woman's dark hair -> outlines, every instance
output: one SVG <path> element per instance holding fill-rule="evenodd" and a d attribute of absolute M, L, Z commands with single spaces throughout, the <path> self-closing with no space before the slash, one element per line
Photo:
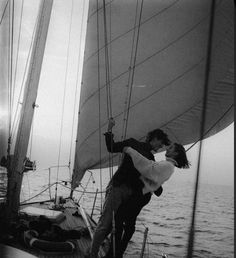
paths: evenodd
<path fill-rule="evenodd" d="M 162 143 L 165 145 L 170 145 L 170 140 L 168 138 L 167 134 L 165 133 L 160 129 L 156 129 L 152 131 L 151 131 L 147 134 L 146 141 L 146 142 L 150 142 L 152 139 L 157 138 L 158 140 L 162 140 Z"/>
<path fill-rule="evenodd" d="M 187 159 L 185 148 L 180 144 L 176 143 L 174 144 L 175 146 L 175 151 L 178 153 L 176 157 L 175 156 L 175 161 L 176 161 L 178 165 L 176 166 L 179 168 L 189 168 L 190 164 L 188 160 Z"/>

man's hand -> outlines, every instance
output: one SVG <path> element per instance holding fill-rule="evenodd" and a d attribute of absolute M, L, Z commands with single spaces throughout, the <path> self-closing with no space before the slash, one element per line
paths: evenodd
<path fill-rule="evenodd" d="M 123 148 L 123 151 L 125 154 L 128 148 L 128 146 L 127 146 Z"/>
<path fill-rule="evenodd" d="M 112 118 L 110 118 L 108 122 L 108 132 L 112 132 L 111 131 L 115 124 L 115 120 Z"/>

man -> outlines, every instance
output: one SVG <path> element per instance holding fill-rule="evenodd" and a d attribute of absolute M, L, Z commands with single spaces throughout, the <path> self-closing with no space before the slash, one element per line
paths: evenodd
<path fill-rule="evenodd" d="M 107 188 L 105 201 L 103 211 L 98 223 L 93 239 L 91 248 L 90 253 L 90 257 L 97 257 L 98 252 L 100 246 L 107 235 L 111 232 L 112 218 L 116 213 L 120 205 L 128 200 L 134 193 L 137 194 L 139 193 L 142 198 L 142 189 L 144 185 L 142 181 L 139 178 L 140 174 L 135 168 L 131 159 L 128 155 L 124 155 L 122 162 L 118 169 L 110 181 Z M 158 129 L 153 131 L 148 134 L 146 142 L 140 142 L 132 138 L 126 140 L 121 142 L 114 142 L 113 135 L 111 132 L 112 128 L 115 124 L 114 120 L 110 118 L 108 125 L 108 132 L 104 134 L 108 151 L 113 153 L 122 152 L 123 148 L 129 146 L 133 148 L 139 152 L 147 158 L 154 160 L 154 155 L 153 157 L 152 151 L 156 151 L 164 145 L 169 145 L 169 140 L 166 134 L 162 130 Z M 150 194 L 148 194 L 145 198 L 150 198 Z"/>

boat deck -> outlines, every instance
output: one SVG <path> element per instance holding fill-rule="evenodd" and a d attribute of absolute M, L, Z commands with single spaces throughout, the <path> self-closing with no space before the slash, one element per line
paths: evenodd
<path fill-rule="evenodd" d="M 47 257 L 61 257 L 70 258 L 68 257 L 75 258 L 81 258 L 85 257 L 86 252 L 88 249 L 91 243 L 91 237 L 89 234 L 77 240 L 73 240 L 74 243 L 75 241 L 76 246 L 76 250 L 72 253 L 47 253 L 31 248 L 27 249 L 26 247 L 22 246 L 17 246 L 17 247 L 34 255 L 38 257 L 46 258 Z M 78 230 L 87 226 L 84 219 L 82 215 L 81 215 L 77 205 L 71 200 L 67 200 L 63 213 L 65 215 L 65 219 L 59 223 L 57 223 L 62 229 L 69 230 L 73 230 L 71 229 Z M 50 205 L 54 204 L 51 202 L 45 202 L 43 203 L 38 203 L 30 204 L 31 207 L 34 207 L 44 209 L 50 209 Z M 88 219 L 92 230 L 95 226 L 95 221 L 94 223 L 88 215 L 87 214 L 87 219 Z M 76 216 L 71 215 L 76 212 L 77 210 L 79 214 L 80 215 Z M 21 208 L 29 207 L 29 205 L 25 205 Z"/>

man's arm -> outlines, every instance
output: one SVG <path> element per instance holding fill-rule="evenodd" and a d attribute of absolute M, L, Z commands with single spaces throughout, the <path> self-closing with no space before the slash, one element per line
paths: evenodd
<path fill-rule="evenodd" d="M 114 127 L 115 123 L 114 119 L 112 118 L 110 118 L 108 122 L 108 126 L 107 131 L 105 134 L 104 132 L 106 145 L 108 151 L 112 153 L 114 153 L 123 152 L 123 148 L 130 145 L 131 139 L 123 140 L 125 141 L 115 142 L 114 139 L 114 135 L 112 133 L 112 128 Z"/>
<path fill-rule="evenodd" d="M 104 132 L 106 145 L 108 151 L 112 153 L 114 153 L 123 152 L 123 148 L 126 147 L 130 146 L 132 141 L 133 141 L 132 138 L 119 142 L 115 142 L 114 139 L 114 135 L 110 132 L 106 132 L 105 134 Z"/>

